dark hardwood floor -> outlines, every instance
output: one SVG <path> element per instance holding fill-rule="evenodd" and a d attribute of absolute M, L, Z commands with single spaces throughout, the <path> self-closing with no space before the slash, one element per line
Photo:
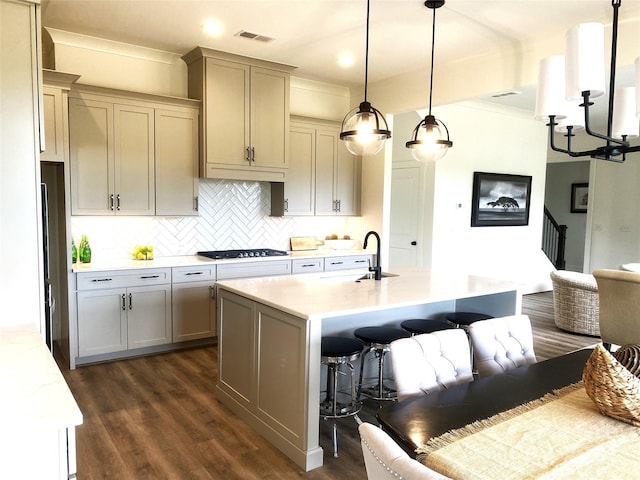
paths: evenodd
<path fill-rule="evenodd" d="M 330 424 L 321 421 L 321 446 L 325 449 L 324 466 L 311 472 L 304 472 L 223 406 L 215 400 L 214 385 L 217 375 L 217 347 L 214 346 L 81 367 L 73 371 L 63 368 L 63 372 L 84 416 L 84 422 L 77 430 L 78 479 L 286 479 L 365 479 L 366 475 L 355 420 L 342 418 L 339 423 L 340 458 L 331 457 Z M 534 345 L 538 361 L 598 342 L 597 338 L 570 334 L 561 331 L 554 326 L 551 292 L 524 296 L 523 310 L 532 320 L 535 340 Z M 360 414 L 361 420 L 375 423 L 376 403 L 367 403 Z M 286 392 L 282 392 L 282 401 L 287 402 Z"/>

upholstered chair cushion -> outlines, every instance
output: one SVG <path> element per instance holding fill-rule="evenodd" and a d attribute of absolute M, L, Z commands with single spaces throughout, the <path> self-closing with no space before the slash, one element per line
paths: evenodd
<path fill-rule="evenodd" d="M 616 345 L 621 346 L 627 344 L 640 344 L 640 273 L 609 269 L 600 269 L 592 272 L 598 284 L 600 305 L 599 324 L 602 341 L 606 346 Z"/>
<path fill-rule="evenodd" d="M 398 400 L 403 400 L 413 396 L 426 394 L 453 385 L 473 381 L 470 349 L 467 336 L 462 329 L 449 329 L 426 334 L 421 334 L 408 338 L 396 340 L 390 344 L 392 368 L 397 390 Z"/>
<path fill-rule="evenodd" d="M 434 471 L 411 457 L 390 437 L 381 429 L 369 423 L 362 423 L 359 427 L 361 442 L 368 480 L 401 479 L 432 480 L 447 480 L 448 478 Z"/>
<path fill-rule="evenodd" d="M 520 366 L 536 362 L 531 325 L 529 317 L 525 315 L 514 315 L 475 322 L 469 326 L 469 333 L 473 348 L 476 371 L 480 377 L 503 372 Z"/>

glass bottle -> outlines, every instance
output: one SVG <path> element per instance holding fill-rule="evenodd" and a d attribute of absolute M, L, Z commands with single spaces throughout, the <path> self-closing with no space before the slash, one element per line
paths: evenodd
<path fill-rule="evenodd" d="M 91 263 L 91 249 L 86 235 L 82 235 L 80 246 L 79 255 L 81 263 Z"/>
<path fill-rule="evenodd" d="M 78 253 L 73 237 L 72 238 L 72 263 L 77 263 L 78 259 Z"/>

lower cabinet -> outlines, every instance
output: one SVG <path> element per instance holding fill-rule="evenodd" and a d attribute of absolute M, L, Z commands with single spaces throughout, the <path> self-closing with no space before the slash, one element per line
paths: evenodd
<path fill-rule="evenodd" d="M 171 285 L 159 285 L 78 292 L 78 352 L 80 357 L 103 354 L 170 343 L 172 338 L 171 327 Z"/>
<path fill-rule="evenodd" d="M 171 314 L 171 269 L 144 269 L 133 271 L 114 271 L 98 273 L 78 273 L 77 278 L 77 318 L 78 358 L 87 357 L 171 343 L 172 339 Z"/>
<path fill-rule="evenodd" d="M 172 338 L 174 343 L 216 336 L 215 290 L 213 281 L 202 281 L 198 282 L 174 284 L 172 288 L 172 301 L 173 327 Z"/>

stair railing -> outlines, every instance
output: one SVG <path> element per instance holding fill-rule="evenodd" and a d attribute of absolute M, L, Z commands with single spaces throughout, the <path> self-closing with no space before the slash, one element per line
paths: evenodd
<path fill-rule="evenodd" d="M 566 237 L 567 225 L 559 225 L 545 205 L 544 212 L 542 247 L 542 248 L 549 259 L 557 269 L 561 270 L 565 269 L 565 259 Z"/>

